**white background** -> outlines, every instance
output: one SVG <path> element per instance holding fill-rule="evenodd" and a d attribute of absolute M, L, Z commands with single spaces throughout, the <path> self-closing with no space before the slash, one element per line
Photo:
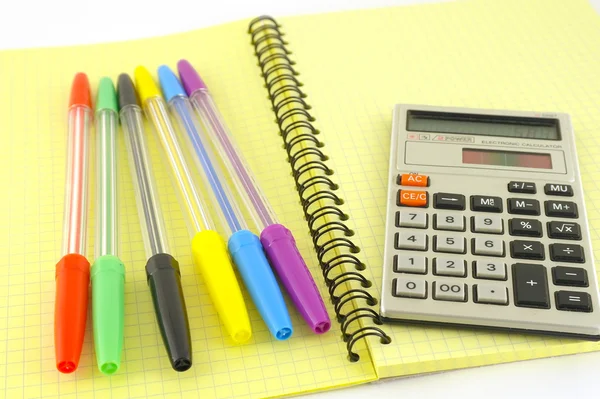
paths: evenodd
<path fill-rule="evenodd" d="M 149 1 L 107 0 L 102 1 L 66 0 L 0 0 L 0 49 L 53 46 L 105 42 L 142 38 L 187 31 L 220 23 L 267 14 L 279 16 L 431 2 L 435 0 L 351 0 L 343 1 L 305 0 L 301 2 L 278 0 L 256 0 L 239 4 L 230 0 L 207 1 L 199 0 L 168 0 L 169 7 L 150 7 Z M 600 353 L 593 353 L 462 370 L 431 375 L 391 380 L 335 391 L 310 395 L 310 399 L 321 399 L 389 397 L 427 399 L 460 397 L 464 399 L 519 398 L 587 398 L 600 397 Z M 600 11 L 600 0 L 590 0 L 596 11 Z"/>

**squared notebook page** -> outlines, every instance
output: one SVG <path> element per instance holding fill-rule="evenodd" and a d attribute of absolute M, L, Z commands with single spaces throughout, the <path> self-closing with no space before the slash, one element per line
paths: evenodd
<path fill-rule="evenodd" d="M 0 148 L 0 181 L 7 192 L 0 199 L 0 248 L 6 257 L 0 268 L 0 360 L 0 397 L 123 398 L 161 397 L 244 398 L 270 397 L 344 386 L 374 380 L 376 376 L 366 346 L 358 363 L 349 363 L 338 323 L 329 304 L 332 330 L 324 335 L 314 335 L 288 300 L 294 331 L 292 339 L 280 343 L 272 337 L 245 291 L 254 335 L 248 344 L 237 346 L 230 341 L 216 314 L 201 278 L 192 265 L 189 238 L 167 171 L 163 166 L 154 136 L 148 126 L 154 170 L 174 256 L 180 263 L 193 343 L 193 368 L 179 374 L 171 369 L 156 322 L 144 268 L 146 260 L 123 137 L 119 130 L 120 230 L 120 257 L 126 266 L 125 301 L 125 334 L 121 368 L 113 377 L 106 377 L 98 371 L 94 352 L 90 311 L 79 369 L 71 375 L 60 374 L 55 367 L 53 324 L 55 286 L 54 277 L 55 265 L 61 256 L 67 129 L 67 109 L 70 87 L 75 72 L 84 71 L 90 77 L 94 98 L 96 85 L 102 76 L 110 76 L 115 81 L 120 72 L 132 73 L 136 65 L 144 65 L 154 73 L 159 65 L 165 63 L 173 67 L 180 58 L 187 58 L 201 73 L 281 222 L 294 232 L 299 247 L 325 299 L 327 294 L 310 240 L 286 157 L 246 31 L 248 20 L 173 36 L 113 44 L 0 52 L 0 133 L 3 144 Z M 87 258 L 93 263 L 95 203 L 94 156 L 91 165 Z"/>
<path fill-rule="evenodd" d="M 361 247 L 361 257 L 374 284 L 373 292 L 378 298 L 381 283 L 388 177 L 389 148 L 393 106 L 398 103 L 467 107 L 566 112 L 572 115 L 589 219 L 596 258 L 600 255 L 600 191 L 596 182 L 600 177 L 600 163 L 595 163 L 600 150 L 600 112 L 600 19 L 586 1 L 520 1 L 464 0 L 455 2 L 280 19 L 309 104 L 324 143 L 323 152 L 331 158 L 328 162 L 345 203 L 342 209 L 350 215 L 349 226 L 356 232 L 355 243 Z M 391 345 L 381 345 L 375 338 L 368 343 L 380 378 L 429 372 L 587 351 L 600 350 L 600 343 L 509 333 L 496 333 L 466 329 L 396 325 L 384 325 L 392 339 Z"/>

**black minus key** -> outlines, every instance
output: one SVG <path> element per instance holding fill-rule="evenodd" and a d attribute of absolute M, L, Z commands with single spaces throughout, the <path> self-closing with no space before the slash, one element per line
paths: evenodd
<path fill-rule="evenodd" d="M 584 263 L 585 261 L 584 251 L 582 246 L 573 244 L 550 244 L 550 257 L 552 261 L 558 261 L 578 263 Z"/>
<path fill-rule="evenodd" d="M 554 285 L 562 286 L 566 286 L 587 287 L 589 283 L 588 282 L 587 273 L 585 269 L 576 267 L 557 266 L 552 268 L 552 272 L 553 280 Z"/>
<path fill-rule="evenodd" d="M 531 182 L 513 181 L 511 181 L 508 185 L 508 191 L 514 193 L 536 194 L 536 187 L 535 183 Z"/>
<path fill-rule="evenodd" d="M 559 291 L 555 293 L 556 306 L 558 310 L 564 310 L 571 311 L 588 312 L 592 312 L 592 306 L 590 294 L 582 292 L 563 291 Z"/>
<path fill-rule="evenodd" d="M 546 308 L 550 308 L 546 269 L 543 265 L 518 263 L 512 265 L 513 287 L 515 298 L 515 305 L 521 307 Z"/>

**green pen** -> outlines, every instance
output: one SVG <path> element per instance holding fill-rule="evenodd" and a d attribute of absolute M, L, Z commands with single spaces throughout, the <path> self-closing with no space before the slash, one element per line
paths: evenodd
<path fill-rule="evenodd" d="M 100 80 L 95 114 L 96 124 L 96 167 L 97 171 L 96 206 L 96 234 L 95 261 L 91 269 L 93 330 L 97 363 L 101 372 L 107 375 L 113 374 L 119 369 L 123 342 L 124 318 L 124 294 L 125 272 L 124 264 L 117 256 L 118 237 L 117 232 L 117 177 L 116 140 L 118 113 L 116 93 L 113 83 L 110 78 L 105 77 Z"/>

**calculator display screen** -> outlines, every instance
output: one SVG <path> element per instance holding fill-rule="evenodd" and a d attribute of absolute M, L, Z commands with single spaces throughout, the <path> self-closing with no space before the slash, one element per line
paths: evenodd
<path fill-rule="evenodd" d="M 546 118 L 521 117 L 498 115 L 487 115 L 410 110 L 407 116 L 407 130 L 412 131 L 446 133 L 519 138 L 549 140 L 560 140 L 560 133 L 557 119 Z"/>
<path fill-rule="evenodd" d="M 552 159 L 550 154 L 540 153 L 531 153 L 507 151 L 485 150 L 463 148 L 462 153 L 462 163 L 467 164 L 494 165 L 516 167 L 547 169 L 552 169 Z"/>

